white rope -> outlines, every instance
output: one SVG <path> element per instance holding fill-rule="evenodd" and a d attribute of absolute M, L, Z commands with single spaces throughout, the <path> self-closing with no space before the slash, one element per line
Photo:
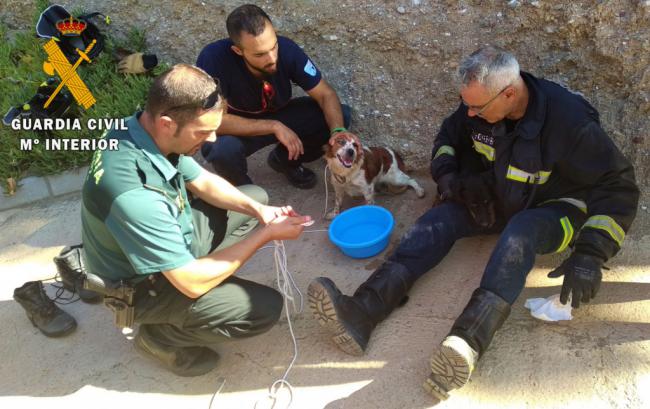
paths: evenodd
<path fill-rule="evenodd" d="M 292 275 L 288 269 L 287 264 L 287 257 L 283 241 L 276 240 L 274 253 L 276 272 L 276 280 L 279 290 L 286 299 L 290 300 L 293 306 L 294 312 L 298 313 L 302 313 L 303 309 L 303 296 L 295 282 Z M 294 289 L 297 293 L 300 301 L 299 308 L 296 308 L 294 296 Z M 289 327 L 291 330 L 291 324 L 289 320 Z M 289 313 L 286 318 L 290 318 Z"/>
<path fill-rule="evenodd" d="M 294 280 L 292 275 L 288 269 L 286 251 L 283 241 L 277 240 L 274 243 L 274 255 L 276 274 L 276 283 L 280 292 L 283 296 L 285 311 L 294 349 L 294 354 L 292 359 L 283 376 L 272 384 L 269 388 L 267 397 L 273 402 L 271 408 L 274 408 L 277 402 L 277 394 L 281 389 L 286 388 L 289 393 L 289 401 L 286 407 L 290 407 L 293 400 L 293 387 L 287 380 L 289 373 L 297 359 L 298 355 L 298 347 L 291 319 L 291 313 L 288 308 L 290 302 L 295 313 L 302 313 L 303 309 L 303 295 Z M 297 307 L 294 292 L 297 293 L 299 301 Z M 254 404 L 256 409 L 259 401 Z"/>
<path fill-rule="evenodd" d="M 327 172 L 329 169 L 329 164 L 327 164 L 324 169 L 324 175 L 325 195 L 325 200 L 324 211 L 321 218 L 325 218 L 327 214 L 328 200 L 328 185 Z"/>
<path fill-rule="evenodd" d="M 208 409 L 212 409 L 215 398 L 219 395 L 224 386 L 226 382 L 226 378 L 220 377 L 216 379 L 220 384 L 217 389 L 213 394 L 210 401 Z"/>
<path fill-rule="evenodd" d="M 283 295 L 285 312 L 294 349 L 294 355 L 282 378 L 275 381 L 269 388 L 269 392 L 267 396 L 273 402 L 271 408 L 274 408 L 277 401 L 277 393 L 285 386 L 289 393 L 289 402 L 286 407 L 290 407 L 293 400 L 293 386 L 287 381 L 288 375 L 296 361 L 298 356 L 298 347 L 291 319 L 291 314 L 289 311 L 289 302 L 291 302 L 294 312 L 299 314 L 303 312 L 303 296 L 292 275 L 288 268 L 286 252 L 284 242 L 279 240 L 275 240 L 273 245 L 265 246 L 258 249 L 259 250 L 270 248 L 274 248 L 274 258 L 276 273 L 276 283 L 281 294 Z M 211 408 L 215 398 L 221 391 L 225 383 L 225 378 L 218 378 L 222 381 L 218 389 L 213 395 L 210 402 L 209 408 Z M 302 233 L 327 232 L 327 229 L 316 229 L 314 230 L 304 230 Z M 299 307 L 296 307 L 296 298 L 293 291 L 297 293 L 299 301 Z M 314 224 L 313 220 L 303 224 L 303 226 L 310 226 Z M 257 408 L 260 400 L 255 403 L 254 408 Z"/>

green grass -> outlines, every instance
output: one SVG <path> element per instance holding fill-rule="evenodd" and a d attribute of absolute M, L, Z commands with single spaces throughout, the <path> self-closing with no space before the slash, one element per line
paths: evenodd
<path fill-rule="evenodd" d="M 52 132 L 52 137 L 69 138 L 99 138 L 104 131 L 90 131 L 85 128 L 87 118 L 119 118 L 128 116 L 144 105 L 146 94 L 154 76 L 168 67 L 161 65 L 154 69 L 153 75 L 123 75 L 116 71 L 117 64 L 113 58 L 113 50 L 117 45 L 136 51 L 142 51 L 145 45 L 144 32 L 135 30 L 129 34 L 127 40 L 118 43 L 107 37 L 103 52 L 89 64 L 83 64 L 77 71 L 98 102 L 87 110 L 72 103 L 71 112 L 80 119 L 83 131 L 68 131 Z M 33 31 L 19 33 L 9 40 L 7 31 L 0 24 L 0 116 L 4 116 L 11 106 L 20 106 L 34 95 L 39 85 L 49 77 L 42 71 L 42 65 L 47 56 L 42 46 L 48 40 L 36 38 Z M 0 123 L 0 182 L 6 192 L 8 178 L 19 179 L 28 175 L 45 175 L 54 174 L 90 163 L 92 152 L 56 151 L 45 151 L 43 145 L 35 145 L 33 151 L 20 151 L 20 139 L 32 138 L 45 139 L 44 132 L 16 131 Z M 40 1 L 38 5 L 39 10 L 46 8 L 48 3 Z M 105 33 L 103 23 L 97 23 L 99 28 Z"/>

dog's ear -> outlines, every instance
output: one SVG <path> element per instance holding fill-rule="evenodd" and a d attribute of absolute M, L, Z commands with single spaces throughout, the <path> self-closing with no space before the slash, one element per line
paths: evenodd
<path fill-rule="evenodd" d="M 360 161 L 365 157 L 363 146 L 359 143 L 357 143 L 356 146 L 356 156 L 355 161 L 359 162 Z"/>
<path fill-rule="evenodd" d="M 326 157 L 334 157 L 331 147 L 328 142 L 328 144 L 324 144 L 322 147 L 323 152 Z"/>

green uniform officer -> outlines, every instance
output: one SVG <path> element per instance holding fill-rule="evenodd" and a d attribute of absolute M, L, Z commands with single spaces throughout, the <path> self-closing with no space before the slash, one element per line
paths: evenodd
<path fill-rule="evenodd" d="M 135 319 L 140 325 L 134 344 L 141 352 L 158 360 L 181 377 L 205 374 L 216 366 L 218 355 L 212 348 L 223 340 L 247 337 L 265 332 L 278 320 L 282 307 L 282 297 L 276 290 L 232 275 L 261 247 L 273 240 L 295 239 L 300 235 L 308 216 L 300 216 L 290 207 L 267 206 L 268 196 L 261 188 L 251 185 L 236 188 L 223 179 L 201 168 L 191 157 L 205 141 L 214 140 L 226 105 L 214 80 L 201 69 L 181 63 L 156 78 L 149 92 L 145 110 L 126 120 L 128 130 L 113 130 L 105 137 L 119 140 L 117 150 L 96 152 L 83 188 L 82 233 L 88 271 L 104 278 L 129 281 L 135 285 Z M 260 221 L 264 228 L 252 231 Z"/>

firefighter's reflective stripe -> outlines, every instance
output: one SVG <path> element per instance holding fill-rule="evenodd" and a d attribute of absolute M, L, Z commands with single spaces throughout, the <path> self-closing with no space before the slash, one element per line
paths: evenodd
<path fill-rule="evenodd" d="M 533 174 L 522 170 L 515 167 L 509 164 L 507 172 L 506 178 L 512 180 L 524 183 L 543 184 L 547 182 L 551 174 L 551 171 L 540 171 Z"/>
<path fill-rule="evenodd" d="M 557 253 L 564 251 L 570 243 L 574 235 L 574 231 L 573 227 L 570 222 L 569 218 L 565 216 L 560 219 L 561 226 L 564 232 L 564 236 L 563 240 L 561 244 L 556 251 Z"/>
<path fill-rule="evenodd" d="M 435 155 L 434 154 L 434 159 L 438 158 L 441 155 L 446 154 L 451 156 L 455 156 L 455 152 L 454 148 L 448 145 L 442 145 L 437 151 Z"/>
<path fill-rule="evenodd" d="M 588 227 L 600 229 L 606 231 L 620 247 L 625 237 L 625 232 L 615 220 L 608 216 L 604 215 L 596 215 L 590 217 L 586 222 L 582 228 Z"/>
<path fill-rule="evenodd" d="M 488 145 L 481 142 L 475 141 L 473 141 L 473 143 L 474 149 L 488 159 L 488 160 L 493 162 L 495 159 L 495 149 L 492 147 Z"/>
<path fill-rule="evenodd" d="M 556 199 L 553 199 L 547 200 L 541 203 L 539 203 L 539 207 L 540 206 L 547 203 L 558 202 L 565 202 L 570 204 L 576 207 L 582 211 L 583 213 L 587 214 L 588 210 L 587 206 L 585 202 L 581 200 L 572 198 L 560 198 Z"/>

